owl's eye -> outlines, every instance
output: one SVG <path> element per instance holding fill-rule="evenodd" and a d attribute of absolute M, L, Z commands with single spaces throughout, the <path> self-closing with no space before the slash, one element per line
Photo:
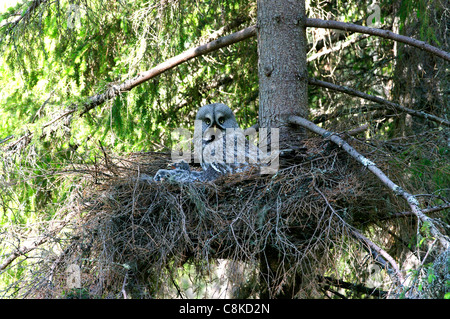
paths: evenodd
<path fill-rule="evenodd" d="M 209 125 L 211 124 L 211 120 L 207 118 L 206 117 L 205 122 L 208 126 Z"/>
<path fill-rule="evenodd" d="M 220 117 L 218 121 L 220 123 L 218 124 L 223 124 L 225 120 L 223 117 Z"/>

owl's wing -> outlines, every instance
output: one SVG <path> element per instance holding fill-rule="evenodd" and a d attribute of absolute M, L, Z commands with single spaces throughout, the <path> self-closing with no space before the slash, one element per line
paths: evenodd
<path fill-rule="evenodd" d="M 176 168 L 174 169 L 160 169 L 155 175 L 153 179 L 155 182 L 163 181 L 188 182 L 186 183 L 200 181 L 198 182 L 206 181 L 206 175 L 202 170 L 201 172 L 188 170 L 184 169 Z"/>

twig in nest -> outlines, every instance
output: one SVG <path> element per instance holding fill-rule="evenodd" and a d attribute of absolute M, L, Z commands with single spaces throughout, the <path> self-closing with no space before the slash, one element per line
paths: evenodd
<path fill-rule="evenodd" d="M 432 218 L 430 218 L 423 213 L 415 196 L 402 189 L 399 185 L 395 184 L 386 174 L 377 167 L 375 163 L 371 161 L 362 155 L 335 133 L 330 132 L 299 116 L 289 116 L 289 122 L 304 127 L 317 134 L 329 139 L 347 152 L 352 157 L 364 166 L 370 171 L 386 186 L 397 196 L 402 196 L 407 202 L 410 207 L 412 212 L 417 216 L 420 221 L 429 225 L 431 234 L 438 239 L 442 246 L 447 250 L 450 245 L 450 239 L 438 230 Z"/>
<path fill-rule="evenodd" d="M 356 239 L 365 243 L 371 248 L 370 253 L 373 254 L 372 250 L 376 251 L 375 252 L 375 259 L 381 263 L 382 265 L 386 267 L 385 261 L 379 258 L 378 254 L 384 257 L 391 265 L 397 277 L 400 284 L 404 282 L 404 278 L 400 270 L 398 265 L 392 257 L 384 250 L 359 232 L 353 227 L 349 225 L 338 215 L 325 196 L 317 187 L 314 187 L 317 192 L 323 197 L 327 205 L 330 209 L 349 229 L 353 237 L 357 238 Z"/>

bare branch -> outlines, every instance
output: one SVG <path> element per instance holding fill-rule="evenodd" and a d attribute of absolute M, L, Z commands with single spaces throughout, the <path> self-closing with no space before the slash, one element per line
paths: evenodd
<path fill-rule="evenodd" d="M 398 265 L 394 259 L 384 250 L 369 239 L 363 235 L 350 225 L 348 225 L 345 221 L 341 219 L 343 223 L 345 223 L 349 229 L 351 234 L 358 240 L 364 242 L 370 247 L 369 252 L 374 256 L 377 261 L 387 268 L 386 262 L 378 255 L 380 255 L 386 259 L 391 265 L 400 284 L 404 283 L 404 278 L 400 270 Z M 325 195 L 316 187 L 314 187 L 316 190 L 322 197 L 331 211 L 337 216 L 339 216 L 329 202 Z"/>
<path fill-rule="evenodd" d="M 73 109 L 69 109 L 67 110 L 63 113 L 58 116 L 50 121 L 46 123 L 42 126 L 44 128 L 49 126 L 56 122 L 62 118 L 67 116 L 75 112 L 76 110 L 74 107 Z"/>
<path fill-rule="evenodd" d="M 7 257 L 0 266 L 0 271 L 2 271 L 8 267 L 13 261 L 19 257 L 24 255 L 37 248 L 41 245 L 48 241 L 48 239 L 51 237 L 44 235 L 39 238 L 29 245 L 18 248 Z"/>
<path fill-rule="evenodd" d="M 206 54 L 224 47 L 241 41 L 256 35 L 256 26 L 252 26 L 229 35 L 219 38 L 213 41 L 185 51 L 177 56 L 171 58 L 149 70 L 141 73 L 133 79 L 128 80 L 117 86 L 112 86 L 104 93 L 89 97 L 89 102 L 85 104 L 80 116 L 106 101 L 120 94 L 120 93 L 129 91 L 133 88 L 142 83 L 193 58 Z"/>
<path fill-rule="evenodd" d="M 367 124 L 365 124 L 361 126 L 346 132 L 346 135 L 350 136 L 354 136 L 359 134 L 365 131 L 369 128 L 369 125 Z"/>
<path fill-rule="evenodd" d="M 437 206 L 436 206 L 425 209 L 422 210 L 423 213 L 428 214 L 438 212 L 443 210 L 450 209 L 450 204 L 445 204 Z M 400 218 L 402 217 L 415 216 L 412 212 L 408 211 L 404 212 L 397 212 L 391 213 L 393 214 L 380 219 L 383 219 Z"/>
<path fill-rule="evenodd" d="M 119 95 L 120 93 L 129 91 L 133 88 L 142 83 L 193 58 L 209 53 L 224 47 L 244 40 L 257 35 L 257 26 L 251 26 L 247 28 L 194 48 L 187 50 L 182 53 L 163 62 L 150 70 L 141 73 L 134 78 L 127 80 L 119 85 L 112 86 L 103 93 L 95 95 L 90 97 L 88 102 L 83 105 L 80 115 L 81 116 L 102 103 Z M 390 31 L 379 29 L 365 27 L 354 24 L 343 23 L 343 22 L 307 18 L 305 22 L 305 27 L 333 28 L 348 31 L 359 32 L 378 36 L 409 44 L 428 51 L 450 61 L 450 54 L 426 43 L 412 38 L 396 34 Z"/>
<path fill-rule="evenodd" d="M 345 42 L 341 42 L 330 48 L 322 50 L 321 51 L 314 54 L 308 58 L 307 59 L 308 63 L 323 56 L 334 52 L 339 51 L 357 42 L 367 38 L 370 36 L 366 34 L 364 34 L 346 41 Z"/>
<path fill-rule="evenodd" d="M 431 234 L 438 239 L 443 247 L 447 249 L 450 245 L 450 239 L 439 231 L 435 225 L 433 219 L 426 216 L 419 206 L 419 203 L 415 197 L 396 184 L 377 167 L 377 165 L 362 155 L 340 137 L 334 133 L 330 132 L 299 116 L 290 116 L 287 122 L 302 126 L 315 133 L 329 139 L 347 152 L 351 156 L 373 173 L 380 181 L 398 196 L 402 196 L 406 200 L 412 211 L 418 218 L 421 221 L 428 224 Z"/>
<path fill-rule="evenodd" d="M 323 87 L 355 96 L 378 103 L 386 105 L 395 109 L 415 116 L 434 121 L 440 124 L 450 127 L 450 122 L 444 119 L 424 112 L 411 109 L 390 101 L 383 99 L 379 97 L 367 94 L 357 90 L 351 88 L 312 78 L 309 78 L 308 81 L 309 84 Z"/>
<path fill-rule="evenodd" d="M 360 241 L 361 241 L 367 244 L 370 248 L 369 252 L 374 255 L 377 261 L 382 263 L 384 267 L 388 266 L 386 264 L 379 255 L 380 255 L 390 263 L 401 285 L 404 281 L 404 278 L 400 270 L 398 265 L 392 256 L 391 256 L 384 250 L 369 239 L 356 230 L 356 229 L 353 228 L 350 230 L 352 235 Z"/>
<path fill-rule="evenodd" d="M 315 19 L 311 18 L 306 18 L 306 26 L 309 27 L 336 29 L 342 30 L 348 32 L 356 32 L 368 34 L 378 36 L 384 38 L 393 40 L 414 46 L 428 52 L 438 56 L 450 62 L 450 53 L 433 46 L 423 41 L 421 41 L 405 36 L 397 34 L 387 30 L 380 29 L 367 27 L 353 24 L 330 20 Z"/>

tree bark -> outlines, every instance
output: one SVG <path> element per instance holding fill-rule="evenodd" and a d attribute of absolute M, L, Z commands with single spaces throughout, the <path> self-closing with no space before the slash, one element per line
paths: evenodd
<path fill-rule="evenodd" d="M 279 148 L 294 148 L 301 145 L 302 140 L 306 135 L 306 130 L 300 127 L 290 126 L 286 119 L 289 115 L 295 115 L 307 117 L 308 111 L 308 105 L 307 88 L 308 84 L 306 52 L 307 42 L 305 21 L 306 21 L 304 0 L 258 0 L 257 5 L 258 52 L 259 98 L 259 128 L 266 128 L 269 133 L 271 128 L 279 128 Z M 298 289 L 301 278 L 295 279 L 296 285 L 284 286 L 276 276 L 282 263 L 283 257 L 276 247 L 269 244 L 260 257 L 261 264 L 260 268 L 261 298 L 292 298 Z M 270 136 L 266 142 L 270 143 Z M 280 287 L 280 291 L 275 293 Z"/>
<path fill-rule="evenodd" d="M 305 130 L 298 128 L 293 130 L 285 120 L 288 115 L 297 115 L 306 118 L 308 113 L 307 100 L 307 71 L 306 50 L 307 46 L 305 20 L 305 2 L 298 0 L 293 1 L 283 0 L 260 0 L 257 4 L 258 33 L 258 52 L 259 58 L 258 63 L 259 85 L 259 128 L 279 128 L 280 148 L 292 148 L 301 143 Z"/>

